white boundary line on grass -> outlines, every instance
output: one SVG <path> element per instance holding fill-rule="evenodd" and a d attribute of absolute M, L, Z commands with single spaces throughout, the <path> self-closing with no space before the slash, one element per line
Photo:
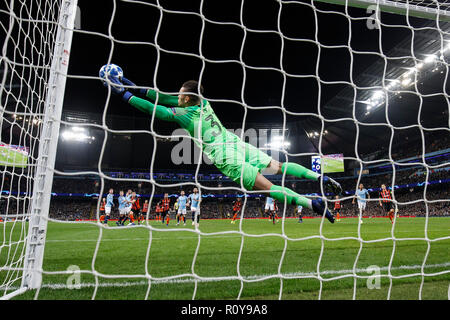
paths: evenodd
<path fill-rule="evenodd" d="M 97 242 L 97 239 L 47 239 L 46 242 L 56 242 L 54 243 L 63 242 Z M 102 241 L 147 241 L 149 237 L 139 237 L 137 238 L 119 238 L 107 239 L 103 238 Z M 243 236 L 234 232 L 227 235 L 222 235 L 212 234 L 210 235 L 206 234 L 202 235 L 213 238 L 239 238 Z M 171 237 L 171 239 L 179 239 L 183 240 L 188 239 L 197 239 L 197 234 L 193 234 L 192 236 L 187 236 Z M 357 231 L 348 231 L 346 232 L 327 232 L 327 234 L 353 234 Z M 364 234 L 379 234 L 386 233 L 386 231 L 365 231 Z M 411 232 L 411 230 L 397 230 L 396 233 L 407 233 Z M 433 230 L 433 232 L 437 232 L 450 231 L 447 229 L 440 229 L 436 230 Z M 153 240 L 163 240 L 168 238 L 160 237 L 153 237 Z M 277 236 L 282 234 L 273 235 L 269 233 L 267 236 Z M 4 246 L 8 245 L 10 241 L 5 241 Z M 440 238 L 446 238 L 447 236 L 437 238 L 440 240 L 445 240 Z M 181 229 L 178 231 L 188 231 L 185 229 Z M 13 243 L 18 243 L 17 241 L 13 241 Z M 262 234 L 255 234 L 259 236 Z M 308 237 L 315 235 L 305 236 Z M 413 241 L 418 239 L 414 238 Z M 392 240 L 391 238 L 387 240 Z M 132 229 L 132 227 L 129 228 Z"/>
<path fill-rule="evenodd" d="M 214 279 L 205 278 L 187 279 L 155 279 L 150 282 L 153 284 L 178 284 L 182 283 L 207 282 L 232 281 L 238 280 L 240 279 L 232 275 Z M 145 281 L 123 282 L 90 283 L 80 283 L 80 288 L 89 288 L 100 287 L 105 288 L 112 287 L 116 288 L 123 287 L 144 286 L 148 286 L 149 282 L 146 279 Z M 285 273 L 278 275 L 261 275 L 243 276 L 244 280 L 248 281 L 267 278 L 269 279 L 281 276 L 286 279 L 290 278 L 294 279 L 298 277 L 313 277 L 317 276 L 317 272 L 297 272 L 295 273 Z M 350 274 L 354 271 L 353 270 L 325 270 L 320 272 L 321 275 L 331 275 Z M 68 289 L 68 284 L 58 283 L 56 284 L 43 284 L 41 289 Z M 405 265 L 397 267 L 391 267 L 390 270 L 408 270 L 421 269 L 423 265 Z M 446 263 L 425 265 L 425 268 L 441 268 L 450 266 L 450 262 L 444 262 Z M 354 270 L 358 273 L 367 272 L 367 268 L 358 268 Z M 386 271 L 390 268 L 386 267 L 380 267 L 380 271 Z M 10 291 L 18 288 L 7 287 Z M 5 288 L 0 287 L 0 291 Z"/>
<path fill-rule="evenodd" d="M 98 239 L 78 239 L 74 240 L 64 239 L 50 239 L 45 242 L 96 242 Z M 128 240 L 133 241 L 144 240 L 148 240 L 148 236 L 144 238 L 128 238 L 106 239 L 102 239 L 102 241 L 124 241 Z M 222 236 L 211 234 L 213 235 L 207 235 L 207 234 L 203 236 L 214 238 L 235 238 L 233 237 L 239 238 L 243 236 L 239 234 L 235 234 L 223 235 Z M 197 235 L 195 234 L 192 236 L 187 236 L 171 237 L 171 239 L 197 239 Z M 327 234 L 353 234 L 357 231 L 349 231 L 347 232 L 327 232 Z M 372 234 L 376 234 L 387 233 L 384 231 L 366 231 L 363 233 Z M 411 232 L 411 230 L 399 230 L 395 233 L 407 233 Z M 437 232 L 450 231 L 447 229 L 441 229 L 437 230 L 433 230 L 433 232 Z M 160 237 L 153 237 L 153 240 L 162 240 L 168 238 Z M 179 230 L 182 231 L 184 230 Z"/>

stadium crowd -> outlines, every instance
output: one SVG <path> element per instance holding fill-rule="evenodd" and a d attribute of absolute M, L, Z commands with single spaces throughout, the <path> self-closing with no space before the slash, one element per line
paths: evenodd
<path fill-rule="evenodd" d="M 394 176 L 391 165 L 387 165 L 375 173 L 352 176 L 337 175 L 335 179 L 342 185 L 344 192 L 341 196 L 341 216 L 356 216 L 359 212 L 356 205 L 351 203 L 359 182 L 363 184 L 370 194 L 365 215 L 376 216 L 385 215 L 378 202 L 380 185 L 384 184 L 389 188 L 392 184 L 403 187 L 394 189 L 394 196 L 398 204 L 398 213 L 402 215 L 425 216 L 427 209 L 430 216 L 449 216 L 450 202 L 449 186 L 450 170 L 447 166 L 428 170 L 428 176 L 424 166 L 397 167 Z M 117 198 L 118 191 L 131 189 L 141 196 L 142 200 L 153 198 L 150 204 L 150 217 L 154 217 L 155 206 L 164 193 L 169 193 L 172 206 L 182 189 L 189 195 L 194 187 L 192 174 L 163 173 L 155 175 L 158 186 L 145 182 L 106 179 L 102 182 L 95 176 L 87 176 L 79 177 L 56 175 L 53 181 L 53 194 L 50 209 L 50 217 L 57 220 L 96 219 L 98 208 L 98 193 L 106 194 L 112 187 Z M 218 173 L 200 179 L 200 191 L 203 196 L 201 207 L 202 218 L 228 218 L 232 216 L 232 202 L 243 195 L 236 184 L 226 179 L 222 179 Z M 30 180 L 23 174 L 12 174 L 4 171 L 0 207 L 0 215 L 26 213 L 31 196 Z M 285 177 L 285 185 L 300 194 L 313 195 L 320 193 L 320 185 L 316 181 Z M 244 217 L 264 217 L 265 194 L 252 194 L 245 203 Z M 449 145 L 448 137 L 433 142 L 431 149 L 443 149 Z M 286 216 L 294 216 L 296 211 L 292 205 L 286 209 Z M 334 197 L 329 196 L 328 207 L 333 209 L 335 201 Z M 303 209 L 303 216 L 314 215 L 311 210 Z M 271 180 L 280 184 L 281 176 L 272 176 Z M 284 211 L 281 203 L 279 216 Z M 427 181 L 436 183 L 425 185 Z"/>

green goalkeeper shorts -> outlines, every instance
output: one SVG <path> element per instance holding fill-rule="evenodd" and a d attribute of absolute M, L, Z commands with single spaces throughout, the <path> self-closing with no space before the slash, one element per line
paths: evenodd
<path fill-rule="evenodd" d="M 215 147 L 212 153 L 213 155 L 213 162 L 220 171 L 241 186 L 241 175 L 242 177 L 242 185 L 247 190 L 251 190 L 253 189 L 257 174 L 270 165 L 272 158 L 257 148 L 247 143 L 241 141 L 237 141 L 232 143 L 226 143 Z"/>

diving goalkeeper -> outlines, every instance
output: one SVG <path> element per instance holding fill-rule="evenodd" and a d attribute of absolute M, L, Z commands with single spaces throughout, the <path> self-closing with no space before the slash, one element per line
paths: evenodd
<path fill-rule="evenodd" d="M 275 185 L 262 175 L 261 171 L 266 169 L 269 174 L 284 174 L 322 182 L 328 190 L 340 195 L 342 191 L 340 184 L 328 177 L 323 176 L 295 163 L 281 163 L 275 160 L 257 148 L 243 141 L 236 135 L 228 131 L 221 123 L 207 100 L 201 98 L 203 89 L 197 81 L 191 80 L 183 83 L 178 97 L 159 93 L 150 89 L 138 89 L 134 83 L 122 76 L 114 76 L 106 75 L 111 85 L 112 92 L 121 96 L 123 100 L 144 113 L 150 114 L 154 113 L 156 118 L 165 121 L 176 122 L 181 128 L 185 129 L 216 167 L 224 174 L 247 190 L 259 190 L 270 191 L 270 197 L 282 202 L 286 200 L 288 204 L 298 205 L 311 209 L 319 215 L 324 215 L 332 223 L 334 223 L 334 216 L 326 208 L 322 198 L 312 200 L 298 194 L 289 188 Z M 146 99 L 137 96 L 144 96 Z"/>

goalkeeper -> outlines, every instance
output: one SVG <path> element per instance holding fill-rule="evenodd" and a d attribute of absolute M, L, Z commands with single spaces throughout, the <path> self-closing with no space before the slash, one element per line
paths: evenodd
<path fill-rule="evenodd" d="M 330 222 L 334 224 L 334 217 L 325 207 L 324 201 L 320 198 L 312 200 L 298 194 L 288 188 L 275 185 L 261 174 L 262 170 L 267 169 L 270 174 L 285 174 L 307 179 L 322 181 L 327 190 L 339 195 L 342 191 L 341 186 L 331 178 L 323 176 L 295 163 L 280 163 L 250 144 L 244 142 L 236 135 L 228 131 L 218 119 L 208 101 L 200 97 L 203 89 L 197 81 L 191 80 L 184 83 L 181 88 L 178 97 L 159 93 L 150 89 L 137 89 L 135 84 L 124 77 L 107 75 L 108 79 L 111 83 L 111 91 L 121 96 L 123 100 L 144 113 L 150 114 L 154 113 L 156 118 L 165 121 L 175 122 L 192 136 L 197 144 L 220 171 L 234 181 L 242 186 L 247 190 L 262 190 L 270 192 L 270 196 L 277 200 L 291 204 L 311 209 L 319 215 L 325 215 Z M 141 98 L 136 95 L 140 95 L 148 99 Z M 154 104 L 146 99 L 155 101 Z"/>

